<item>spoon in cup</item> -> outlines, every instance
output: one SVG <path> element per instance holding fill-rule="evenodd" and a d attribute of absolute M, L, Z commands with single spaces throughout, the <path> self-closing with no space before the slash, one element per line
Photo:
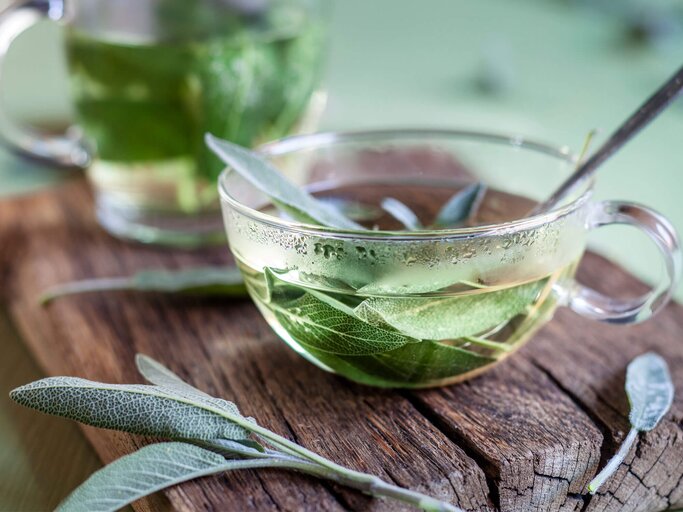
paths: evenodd
<path fill-rule="evenodd" d="M 535 207 L 531 214 L 538 214 L 549 211 L 558 205 L 569 193 L 592 177 L 598 167 L 607 160 L 643 128 L 658 116 L 664 109 L 670 105 L 683 89 L 683 67 L 682 67 L 665 83 L 625 121 L 592 156 L 583 163 L 579 165 L 572 175 L 563 182 L 548 199 Z"/>

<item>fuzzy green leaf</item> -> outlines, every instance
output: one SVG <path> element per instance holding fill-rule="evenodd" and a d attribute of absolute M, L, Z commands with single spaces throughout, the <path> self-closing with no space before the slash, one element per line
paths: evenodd
<path fill-rule="evenodd" d="M 284 304 L 271 303 L 264 305 L 271 309 L 288 333 L 300 344 L 326 353 L 345 355 L 366 355 L 386 352 L 417 341 L 392 330 L 379 326 L 370 325 L 348 314 L 349 310 L 342 310 L 331 305 L 329 300 L 324 301 L 308 292 Z"/>
<path fill-rule="evenodd" d="M 629 418 L 632 428 L 617 452 L 587 486 L 589 491 L 593 495 L 617 469 L 625 459 L 638 436 L 638 432 L 653 430 L 667 412 L 673 403 L 674 387 L 666 363 L 662 357 L 654 353 L 649 352 L 634 359 L 627 367 L 625 388 L 631 407 Z"/>
<path fill-rule="evenodd" d="M 184 381 L 174 373 L 167 368 L 148 356 L 141 354 L 137 354 L 135 358 L 136 367 L 141 375 L 150 383 L 171 390 L 179 391 L 187 395 L 195 395 L 203 399 L 213 399 L 213 397 L 189 384 Z"/>
<path fill-rule="evenodd" d="M 94 426 L 117 429 L 139 434 L 186 438 L 187 442 L 174 442 L 151 445 L 112 463 L 93 475 L 69 496 L 57 509 L 62 512 L 113 511 L 154 492 L 188 480 L 232 469 L 261 468 L 286 468 L 345 484 L 373 495 L 401 500 L 423 509 L 462 512 L 458 508 L 420 493 L 401 488 L 383 481 L 377 477 L 345 468 L 266 429 L 257 426 L 239 414 L 234 404 L 208 396 L 185 383 L 169 370 L 149 358 L 142 356 L 137 359 L 141 371 L 151 380 L 161 382 L 161 386 L 103 384 L 75 378 L 61 377 L 40 380 L 14 390 L 9 395 L 20 404 Z M 256 442 L 246 438 L 250 429 L 276 449 L 268 449 Z M 233 407 L 236 414 L 227 413 Z"/>
<path fill-rule="evenodd" d="M 407 336 L 418 339 L 440 340 L 453 339 L 476 335 L 494 327 L 521 313 L 534 301 L 545 284 L 545 279 L 498 291 L 471 294 L 451 297 L 382 298 L 378 297 L 368 298 L 354 309 L 357 318 L 373 324 L 388 324 Z"/>
<path fill-rule="evenodd" d="M 233 415 L 242 416 L 235 404 L 231 402 L 213 397 L 206 393 L 187 383 L 167 368 L 151 358 L 142 354 L 137 354 L 135 360 L 137 368 L 141 375 L 149 382 L 165 389 L 164 390 L 181 398 L 185 398 L 189 400 L 199 400 L 220 408 Z M 252 418 L 244 418 L 255 424 L 257 422 Z"/>
<path fill-rule="evenodd" d="M 317 359 L 337 372 L 354 381 L 373 386 L 397 388 L 434 382 L 468 372 L 496 362 L 498 358 L 479 355 L 469 350 L 433 341 L 423 341 L 418 343 L 411 343 L 392 351 L 368 356 L 343 356 L 326 353 L 309 349 Z"/>
<path fill-rule="evenodd" d="M 133 276 L 132 281 L 135 290 L 146 291 L 156 291 L 170 293 L 194 293 L 228 295 L 244 295 L 243 281 L 240 271 L 235 267 L 202 267 L 178 271 L 152 270 L 139 272 Z"/>
<path fill-rule="evenodd" d="M 417 230 L 422 229 L 422 225 L 417 215 L 406 205 L 400 201 L 394 198 L 386 198 L 382 200 L 381 205 L 383 209 L 402 224 L 408 230 Z"/>
<path fill-rule="evenodd" d="M 280 207 L 285 206 L 288 214 L 296 216 L 298 211 L 305 214 L 306 219 L 313 219 L 320 225 L 344 229 L 364 229 L 360 225 L 341 214 L 338 210 L 326 203 L 318 200 L 306 191 L 292 183 L 280 172 L 259 155 L 243 147 L 207 134 L 206 143 L 213 152 L 236 172 L 272 199 L 274 203 Z"/>
<path fill-rule="evenodd" d="M 12 391 L 9 396 L 18 403 L 45 413 L 75 420 L 88 425 L 138 434 L 180 439 L 206 439 L 223 438 L 236 440 L 247 439 L 249 435 L 247 428 L 250 421 L 241 415 L 235 405 L 222 399 L 194 395 L 183 396 L 159 386 L 106 384 L 73 377 L 52 377 L 33 382 Z"/>
<path fill-rule="evenodd" d="M 212 439 L 207 441 L 201 440 L 192 440 L 193 444 L 209 449 L 228 458 L 254 458 L 262 457 L 266 450 L 264 446 L 260 443 L 251 439 L 247 440 Z"/>
<path fill-rule="evenodd" d="M 373 205 L 364 203 L 350 199 L 337 197 L 326 197 L 318 199 L 321 201 L 340 211 L 344 216 L 356 221 L 363 221 L 368 222 L 375 221 L 383 215 L 383 210 Z"/>
<path fill-rule="evenodd" d="M 625 386 L 631 407 L 629 418 L 632 426 L 639 431 L 649 431 L 655 427 L 673 404 L 674 388 L 666 363 L 662 357 L 654 353 L 650 352 L 636 358 L 628 365 Z"/>
<path fill-rule="evenodd" d="M 453 196 L 446 202 L 439 212 L 434 222 L 435 227 L 452 227 L 464 222 L 473 216 L 482 200 L 486 192 L 486 186 L 481 183 L 473 183 L 460 191 Z"/>
<path fill-rule="evenodd" d="M 120 458 L 93 474 L 64 500 L 57 508 L 57 512 L 113 512 L 143 497 L 170 486 L 200 477 L 231 470 L 268 466 L 268 461 L 248 460 L 227 460 L 221 455 L 191 444 L 178 442 L 170 442 L 149 445 L 133 453 Z"/>
<path fill-rule="evenodd" d="M 214 296 L 237 297 L 246 296 L 246 291 L 242 276 L 238 269 L 234 267 L 202 267 L 177 271 L 163 270 L 149 270 L 139 272 L 129 277 L 92 279 L 61 284 L 48 289 L 41 297 L 41 303 L 45 304 L 64 295 L 115 290 L 121 290 L 175 294 L 206 295 Z"/>

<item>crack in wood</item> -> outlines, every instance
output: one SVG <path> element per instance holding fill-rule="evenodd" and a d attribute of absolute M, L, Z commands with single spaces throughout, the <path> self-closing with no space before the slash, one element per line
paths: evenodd
<path fill-rule="evenodd" d="M 403 392 L 402 394 L 415 408 L 419 412 L 436 428 L 440 431 L 452 442 L 462 449 L 465 453 L 479 468 L 483 472 L 487 486 L 488 493 L 487 497 L 490 504 L 495 510 L 500 510 L 499 484 L 500 480 L 500 475 L 497 467 L 478 449 L 476 445 L 461 435 L 446 422 L 433 410 L 413 394 L 409 392 Z"/>
<path fill-rule="evenodd" d="M 595 475 L 599 469 L 604 466 L 615 451 L 617 446 L 612 431 L 606 423 L 586 404 L 584 400 L 561 382 L 550 370 L 546 368 L 538 361 L 531 359 L 531 364 L 539 370 L 561 391 L 573 402 L 575 406 L 585 414 L 602 434 L 602 440 L 600 446 L 600 458 L 599 463 L 591 477 Z M 585 512 L 589 507 L 592 497 L 591 495 L 587 495 L 582 508 L 580 512 Z"/>
<path fill-rule="evenodd" d="M 280 511 L 282 509 L 278 501 L 274 497 L 271 493 L 263 479 L 261 475 L 258 471 L 253 471 L 254 474 L 261 484 L 263 491 L 273 504 L 276 510 Z"/>

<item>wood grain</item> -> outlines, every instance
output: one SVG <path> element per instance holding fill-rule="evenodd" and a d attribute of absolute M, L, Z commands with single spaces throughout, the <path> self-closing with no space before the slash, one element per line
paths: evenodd
<path fill-rule="evenodd" d="M 249 302 L 168 298 L 127 293 L 96 294 L 62 299 L 43 309 L 35 299 L 47 286 L 73 279 L 125 275 L 144 268 L 228 263 L 228 249 L 170 253 L 114 240 L 96 227 L 89 194 L 82 182 L 73 182 L 55 191 L 0 204 L 0 272 L 2 300 L 41 366 L 50 374 L 67 374 L 112 382 L 140 382 L 132 364 L 134 353 L 142 352 L 156 358 L 202 389 L 235 401 L 245 413 L 256 417 L 264 425 L 347 466 L 374 473 L 401 485 L 427 492 L 472 511 L 618 510 L 655 511 L 683 504 L 683 401 L 680 397 L 660 428 L 642 437 L 614 478 L 592 499 L 582 496 L 586 484 L 626 433 L 628 406 L 623 389 L 624 367 L 632 357 L 651 348 L 662 353 L 671 364 L 679 396 L 683 396 L 683 346 L 680 339 L 683 317 L 680 305 L 670 305 L 656 320 L 631 329 L 598 325 L 563 310 L 527 347 L 484 376 L 458 386 L 420 392 L 392 392 L 359 386 L 314 368 L 279 341 Z M 358 493 L 295 474 L 276 471 L 242 472 L 207 478 L 177 487 L 135 506 L 139 510 L 398 510 L 397 505 L 370 499 Z M 632 293 L 641 285 L 617 267 L 590 254 L 581 268 L 584 277 L 605 283 L 612 291 Z M 145 443 L 132 436 L 87 428 L 83 430 L 105 463 Z"/>

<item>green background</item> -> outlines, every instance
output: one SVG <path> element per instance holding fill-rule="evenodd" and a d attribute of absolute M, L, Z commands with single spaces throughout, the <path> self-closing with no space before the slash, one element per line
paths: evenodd
<path fill-rule="evenodd" d="M 617 9 L 595 10 L 567 0 L 421 0 L 344 0 L 337 2 L 332 23 L 332 40 L 326 82 L 330 100 L 320 128 L 329 130 L 407 126 L 434 127 L 465 127 L 520 134 L 578 150 L 589 128 L 602 129 L 598 143 L 651 92 L 683 63 L 683 35 L 680 30 L 654 44 L 635 44 L 625 39 L 625 26 Z M 0 509 L 34 510 L 51 506 L 96 465 L 95 459 L 73 427 L 54 433 L 58 420 L 42 419 L 36 414 L 23 412 L 0 397 L 0 468 L 1 472 Z M 683 170 L 683 103 L 681 99 L 600 171 L 596 195 L 601 198 L 634 200 L 656 208 L 668 217 L 680 231 L 683 226 L 682 176 Z M 4 68 L 2 100 L 12 114 L 28 122 L 58 125 L 71 117 L 58 26 L 47 21 L 24 35 L 15 43 Z M 590 236 L 594 246 L 648 281 L 656 280 L 661 272 L 656 251 L 644 236 L 629 228 L 605 228 Z M 1 150 L 0 155 L 0 196 L 27 192 L 57 182 L 61 173 L 22 161 Z M 38 374 L 7 323 L 0 322 L 0 339 L 9 357 L 0 358 L 3 391 Z M 483 76 L 497 76 L 503 86 L 496 92 L 484 92 L 477 84 Z M 56 458 L 70 469 L 53 474 L 47 461 Z M 55 452 L 57 446 L 67 446 L 74 460 Z M 668 6 L 676 3 L 659 0 L 649 6 Z M 625 5 L 607 0 L 603 5 Z M 35 425 L 27 434 L 26 424 Z M 680 286 L 676 297 L 683 298 Z"/>

